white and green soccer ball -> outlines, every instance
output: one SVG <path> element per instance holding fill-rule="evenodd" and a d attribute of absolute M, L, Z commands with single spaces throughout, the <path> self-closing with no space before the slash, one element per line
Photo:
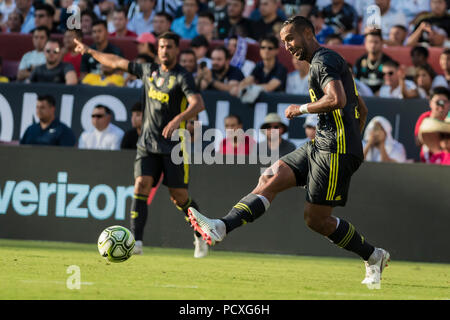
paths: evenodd
<path fill-rule="evenodd" d="M 130 258 L 133 253 L 134 248 L 135 244 L 135 240 L 133 234 L 126 227 L 115 225 L 117 226 L 111 226 L 105 229 L 100 235 L 98 241 L 98 248 L 100 255 L 109 261 L 117 263 L 125 261 Z"/>

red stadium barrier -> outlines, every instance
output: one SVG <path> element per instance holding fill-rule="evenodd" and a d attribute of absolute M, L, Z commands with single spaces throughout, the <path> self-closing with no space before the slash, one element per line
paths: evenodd
<path fill-rule="evenodd" d="M 33 49 L 31 35 L 27 34 L 0 34 L 0 55 L 4 61 L 4 69 L 9 69 L 11 61 L 19 61 L 24 53 Z M 341 54 L 347 61 L 353 65 L 357 59 L 365 53 L 364 46 L 345 45 L 339 46 L 327 46 Z M 110 38 L 111 43 L 119 47 L 127 59 L 134 59 L 137 54 L 136 46 L 133 38 L 124 37 L 120 38 Z M 383 51 L 401 64 L 408 66 L 412 65 L 410 54 L 411 47 L 385 47 Z M 430 55 L 428 60 L 430 64 L 437 73 L 442 74 L 442 71 L 439 65 L 439 56 L 443 50 L 442 48 L 429 48 Z M 284 48 L 280 48 L 279 59 L 290 71 L 293 70 L 290 54 Z M 255 61 L 260 60 L 259 53 L 259 46 L 256 44 L 250 44 L 247 53 L 247 59 Z M 184 49 L 189 47 L 190 40 L 181 40 L 180 49 Z M 223 44 L 221 40 L 211 42 L 211 48 Z M 86 37 L 82 40 L 87 44 L 93 44 L 92 37 Z M 52 38 L 62 39 L 62 35 L 52 35 Z"/>

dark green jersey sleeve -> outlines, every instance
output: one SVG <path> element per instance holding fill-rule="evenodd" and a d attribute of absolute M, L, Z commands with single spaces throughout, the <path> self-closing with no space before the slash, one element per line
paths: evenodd
<path fill-rule="evenodd" d="M 196 86 L 195 83 L 194 79 L 191 73 L 187 72 L 180 74 L 181 80 L 180 78 L 181 89 L 184 94 L 186 98 L 193 94 L 195 94 L 199 93 L 199 91 Z"/>
<path fill-rule="evenodd" d="M 130 62 L 128 65 L 128 72 L 140 78 L 141 79 L 146 76 L 146 74 L 150 73 L 150 72 L 152 65 L 153 64 L 149 63 L 142 64 L 134 62 Z"/>
<path fill-rule="evenodd" d="M 338 60 L 332 61 L 326 61 L 331 59 L 326 59 L 326 60 L 322 62 L 323 63 L 317 65 L 316 69 L 317 75 L 317 79 L 319 79 L 319 84 L 323 91 L 324 90 L 327 84 L 332 81 L 337 80 L 342 80 L 340 74 L 342 73 L 340 64 Z"/>

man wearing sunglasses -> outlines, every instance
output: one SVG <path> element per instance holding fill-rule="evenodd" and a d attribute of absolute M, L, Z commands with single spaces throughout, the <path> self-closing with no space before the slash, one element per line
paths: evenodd
<path fill-rule="evenodd" d="M 317 41 L 312 23 L 302 16 L 296 16 L 284 22 L 280 35 L 286 49 L 297 59 L 306 61 L 310 64 L 309 85 L 311 103 L 300 105 L 291 105 L 286 108 L 285 115 L 288 119 L 307 114 L 314 114 L 319 118 L 315 138 L 294 151 L 284 156 L 268 169 L 261 176 L 255 189 L 243 198 L 222 219 L 210 219 L 202 215 L 194 208 L 189 208 L 188 212 L 192 225 L 196 231 L 200 232 L 210 245 L 220 242 L 233 230 L 262 216 L 279 192 L 298 186 L 306 188 L 306 201 L 303 212 L 306 225 L 338 246 L 359 255 L 365 262 L 366 276 L 362 283 L 379 288 L 382 272 L 390 256 L 386 250 L 372 246 L 356 229 L 350 222 L 332 215 L 335 206 L 346 206 L 351 177 L 363 161 L 363 152 L 361 137 L 367 115 L 367 107 L 358 94 L 350 71 L 345 60 L 337 53 L 320 45 Z"/>
<path fill-rule="evenodd" d="M 59 42 L 55 40 L 48 40 L 44 48 L 44 52 L 46 60 L 46 63 L 35 68 L 32 72 L 30 76 L 30 82 L 39 82 L 56 83 L 60 83 L 68 85 L 76 85 L 78 82 L 76 72 L 72 64 L 64 62 L 61 62 L 61 48 Z"/>
<path fill-rule="evenodd" d="M 378 93 L 378 96 L 384 98 L 395 98 L 399 99 L 418 98 L 419 96 L 426 99 L 426 93 L 422 88 L 418 88 L 414 82 L 405 78 L 406 74 L 405 70 L 395 61 L 391 60 L 384 63 L 382 68 L 382 72 L 384 83 L 381 87 Z"/>
<path fill-rule="evenodd" d="M 287 140 L 282 138 L 282 135 L 288 131 L 288 127 L 283 123 L 281 117 L 276 113 L 270 113 L 265 116 L 264 122 L 261 126 L 261 128 L 266 136 L 266 141 L 263 141 L 258 144 L 258 149 L 265 148 L 267 153 L 265 154 L 268 156 L 272 155 L 274 151 L 277 151 L 280 157 L 285 155 L 295 150 L 296 149 L 295 145 L 291 142 Z"/>

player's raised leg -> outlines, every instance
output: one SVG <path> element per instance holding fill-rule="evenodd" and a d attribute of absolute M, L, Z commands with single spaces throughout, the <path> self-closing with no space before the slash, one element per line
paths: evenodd
<path fill-rule="evenodd" d="M 188 213 L 188 208 L 191 207 L 196 208 L 194 209 L 199 210 L 198 205 L 195 200 L 189 197 L 188 190 L 187 188 L 169 188 L 170 197 L 172 202 L 174 203 L 178 210 L 182 211 L 185 215 L 186 222 L 189 222 Z M 194 254 L 194 258 L 202 258 L 208 255 L 208 247 L 206 243 L 202 238 L 201 234 L 194 230 L 194 247 L 195 245 Z"/>
<path fill-rule="evenodd" d="M 262 174 L 259 179 L 258 184 L 254 190 L 243 198 L 230 210 L 228 214 L 220 219 L 210 219 L 204 216 L 194 208 L 189 208 L 188 212 L 191 223 L 195 230 L 201 233 L 208 244 L 212 245 L 223 240 L 228 233 L 246 223 L 255 221 L 258 218 L 267 210 L 278 193 L 292 187 L 296 186 L 296 178 L 291 168 L 282 161 L 279 160 Z"/>
<path fill-rule="evenodd" d="M 151 190 L 154 181 L 153 177 L 149 176 L 138 176 L 135 180 L 134 190 L 134 194 L 131 205 L 131 219 L 130 223 L 131 229 L 136 241 L 135 245 L 134 254 L 143 254 L 143 234 L 145 225 L 147 220 L 148 212 L 148 208 L 147 204 L 148 196 Z"/>

